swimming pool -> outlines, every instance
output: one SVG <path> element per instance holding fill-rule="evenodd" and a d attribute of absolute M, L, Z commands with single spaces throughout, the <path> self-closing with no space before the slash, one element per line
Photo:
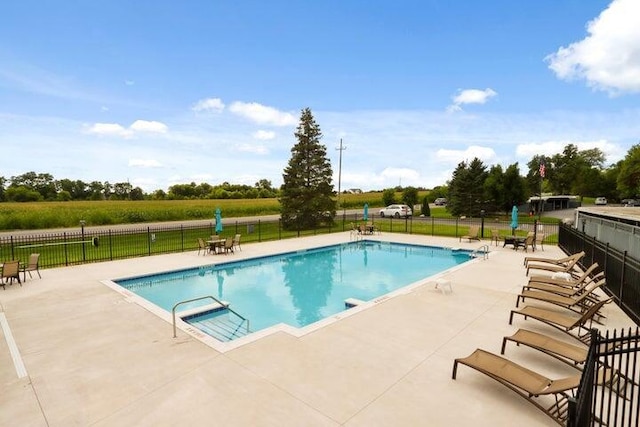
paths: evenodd
<path fill-rule="evenodd" d="M 117 284 L 169 312 L 179 302 L 210 295 L 228 304 L 232 310 L 250 320 L 250 331 L 254 332 L 282 323 L 298 328 L 303 327 L 345 310 L 347 300 L 370 301 L 425 278 L 439 273 L 469 260 L 471 252 L 439 247 L 368 241 L 359 241 L 240 261 L 126 279 L 116 280 Z M 229 311 L 217 309 L 183 318 L 188 322 L 220 340 L 235 339 L 236 335 L 228 337 L 220 336 L 209 328 L 212 322 L 229 320 Z M 203 300 L 180 305 L 180 310 L 188 311 L 212 301 Z"/>

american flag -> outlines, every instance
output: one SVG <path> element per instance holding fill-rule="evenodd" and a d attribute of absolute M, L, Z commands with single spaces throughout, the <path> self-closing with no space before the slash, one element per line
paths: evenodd
<path fill-rule="evenodd" d="M 544 163 L 540 163 L 539 170 L 540 177 L 543 178 L 545 177 L 545 165 Z"/>

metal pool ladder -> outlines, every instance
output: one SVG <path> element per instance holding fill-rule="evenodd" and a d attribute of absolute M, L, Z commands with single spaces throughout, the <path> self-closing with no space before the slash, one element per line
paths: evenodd
<path fill-rule="evenodd" d="M 181 301 L 175 304 L 172 310 L 173 335 L 174 339 L 177 337 L 176 328 L 176 308 L 180 305 L 187 303 L 205 299 L 211 299 L 217 303 L 222 307 L 231 312 L 242 319 L 244 324 L 245 320 L 247 323 L 247 333 L 250 329 L 249 324 L 249 320 L 232 309 L 228 305 L 226 305 L 221 301 L 214 297 L 210 295 L 205 296 L 187 300 Z"/>
<path fill-rule="evenodd" d="M 470 257 L 472 257 L 477 258 L 481 253 L 483 258 L 484 259 L 488 259 L 489 247 L 489 245 L 483 245 L 480 247 L 475 249 L 470 255 Z"/>

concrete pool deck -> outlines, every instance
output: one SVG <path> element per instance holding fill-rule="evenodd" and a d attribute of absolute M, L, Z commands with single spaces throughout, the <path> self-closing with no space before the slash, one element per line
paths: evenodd
<path fill-rule="evenodd" d="M 526 278 L 522 260 L 531 253 L 493 246 L 488 260 L 477 259 L 443 276 L 452 283 L 453 292 L 443 293 L 430 282 L 298 337 L 279 331 L 240 346 L 219 351 L 180 329 L 174 339 L 171 324 L 105 284 L 104 280 L 177 269 L 349 241 L 349 232 L 247 245 L 234 255 L 197 255 L 197 251 L 44 270 L 41 279 L 28 279 L 22 287 L 15 284 L 0 290 L 0 362 L 0 425 L 33 426 L 167 426 L 174 425 L 295 426 L 524 426 L 557 425 L 551 418 L 505 387 L 466 366 L 459 366 L 457 380 L 451 380 L 453 359 L 466 356 L 479 347 L 499 354 L 502 337 L 522 327 L 565 338 L 562 333 L 533 320 L 514 319 L 513 325 L 508 324 L 509 313 Z M 576 374 L 576 370 L 534 350 L 508 345 L 506 357 L 552 378 Z M 446 238 L 385 233 L 370 239 L 473 249 L 488 243 Z M 616 305 L 605 305 L 606 322 L 602 330 L 636 326 Z M 547 246 L 537 254 L 553 258 L 564 255 L 556 246 Z M 21 377 L 20 360 L 27 375 Z M 12 354 L 18 352 L 17 369 Z"/>

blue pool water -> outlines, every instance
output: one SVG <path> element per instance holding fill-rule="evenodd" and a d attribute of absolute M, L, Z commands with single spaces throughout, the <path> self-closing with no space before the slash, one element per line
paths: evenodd
<path fill-rule="evenodd" d="M 282 322 L 295 327 L 302 327 L 345 310 L 345 300 L 349 298 L 368 301 L 470 260 L 470 252 L 436 247 L 365 241 L 344 244 L 229 263 L 127 279 L 116 281 L 120 285 L 171 313 L 175 303 L 208 295 L 229 303 L 231 308 L 250 320 L 251 331 L 257 331 Z M 206 300 L 179 306 L 179 311 L 213 302 Z"/>

